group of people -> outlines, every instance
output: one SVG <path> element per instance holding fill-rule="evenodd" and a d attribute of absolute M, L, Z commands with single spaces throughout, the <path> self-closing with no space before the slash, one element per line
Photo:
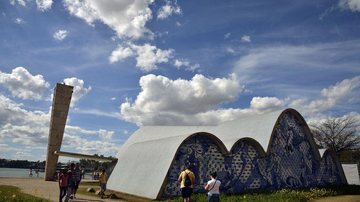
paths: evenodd
<path fill-rule="evenodd" d="M 193 187 L 195 180 L 195 176 L 193 172 L 191 171 L 189 166 L 185 166 L 183 170 L 180 174 L 178 180 L 179 185 L 180 183 L 181 193 L 181 194 L 184 200 L 184 202 L 190 202 L 191 200 L 191 196 L 193 191 Z M 208 198 L 208 202 L 219 202 L 220 200 L 220 187 L 221 183 L 222 182 L 217 179 L 217 174 L 218 173 L 214 172 L 210 174 L 210 178 L 211 178 L 204 186 L 204 188 L 207 192 Z"/>
<path fill-rule="evenodd" d="M 60 189 L 59 202 L 62 202 L 64 197 L 65 197 L 65 202 L 67 202 L 71 199 L 75 199 L 77 190 L 79 187 L 83 174 L 82 169 L 81 171 L 80 166 L 77 162 L 77 164 L 71 163 L 69 167 L 67 168 L 62 169 L 58 177 L 59 187 Z M 99 176 L 100 194 L 101 198 L 103 198 L 105 194 L 106 188 L 107 176 L 104 168 L 102 170 Z"/>
<path fill-rule="evenodd" d="M 33 169 L 32 168 L 30 168 L 29 175 L 29 177 L 33 177 Z M 39 169 L 34 169 L 35 170 L 36 177 L 39 177 Z"/>
<path fill-rule="evenodd" d="M 62 169 L 58 177 L 59 187 L 60 189 L 59 202 L 63 202 L 62 201 L 65 196 L 65 202 L 69 201 L 71 199 L 76 198 L 76 193 L 78 188 L 81 181 L 81 170 L 79 164 L 77 164 L 71 163 L 69 167 L 67 168 Z"/>
<path fill-rule="evenodd" d="M 81 176 L 82 176 L 79 164 L 71 163 L 69 167 L 61 170 L 58 179 L 60 190 L 59 202 L 62 202 L 65 196 L 65 202 L 67 202 L 71 199 L 76 198 L 76 193 L 78 188 L 81 181 Z M 179 176 L 178 181 L 180 185 L 181 190 L 181 194 L 185 202 L 190 202 L 195 180 L 195 174 L 191 171 L 189 166 L 185 166 Z M 217 179 L 217 172 L 210 173 L 210 180 L 204 185 L 204 189 L 207 191 L 208 198 L 208 202 L 220 202 L 220 191 L 221 181 Z M 105 169 L 102 169 L 99 178 L 100 191 L 99 195 L 103 198 L 105 194 L 106 188 L 107 177 Z"/>

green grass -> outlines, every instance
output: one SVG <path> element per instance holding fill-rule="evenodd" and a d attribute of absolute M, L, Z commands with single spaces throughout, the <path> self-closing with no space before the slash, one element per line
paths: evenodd
<path fill-rule="evenodd" d="M 0 185 L 0 202 L 42 202 L 51 202 L 48 200 L 44 199 L 33 196 L 28 194 L 22 193 L 18 187 L 10 186 Z"/>
<path fill-rule="evenodd" d="M 292 189 L 286 189 L 275 191 L 269 192 L 271 191 L 267 191 L 239 194 L 235 195 L 221 194 L 221 201 L 224 202 L 271 202 L 275 201 L 280 202 L 304 202 L 319 198 L 340 195 L 360 195 L 360 186 L 350 185 L 345 185 L 343 186 L 337 186 L 317 188 L 303 189 L 296 190 Z M 207 197 L 205 193 L 203 194 L 194 194 L 192 197 L 192 201 L 201 202 L 207 202 Z M 179 197 L 172 200 L 172 201 L 177 202 L 181 202 L 183 201 L 181 197 Z"/>
<path fill-rule="evenodd" d="M 221 202 L 274 202 L 272 201 L 281 202 L 304 202 L 319 198 L 332 196 L 343 195 L 360 195 L 360 186 L 352 185 L 345 185 L 343 186 L 331 186 L 314 188 L 300 189 L 286 189 L 274 191 L 254 191 L 246 193 L 240 194 L 235 194 L 231 195 L 222 193 L 220 197 L 221 197 Z M 127 194 L 113 192 L 108 190 L 106 191 L 106 195 L 114 194 L 118 197 L 127 201 L 142 202 L 150 201 L 152 200 L 145 199 L 130 195 L 125 195 Z M 81 184 L 78 192 L 82 194 L 86 194 L 94 196 L 94 193 L 90 193 L 86 192 L 86 188 L 91 187 L 98 191 L 99 186 L 94 184 Z M 207 197 L 205 193 L 198 193 L 192 195 L 192 201 L 197 202 L 207 202 Z M 182 202 L 184 200 L 180 197 L 170 199 L 164 199 L 160 201 Z"/>

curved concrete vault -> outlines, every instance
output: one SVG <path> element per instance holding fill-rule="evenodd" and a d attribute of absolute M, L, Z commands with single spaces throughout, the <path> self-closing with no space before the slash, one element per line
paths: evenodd
<path fill-rule="evenodd" d="M 251 116 L 221 124 L 217 126 L 145 126 L 136 131 L 122 147 L 118 154 L 118 162 L 108 182 L 109 189 L 130 194 L 153 199 L 180 195 L 177 180 L 182 165 L 189 164 L 193 166 L 193 170 L 197 178 L 194 189 L 195 192 L 203 192 L 203 185 L 208 179 L 211 172 L 216 171 L 222 183 L 222 192 L 239 193 L 249 189 L 270 189 L 306 187 L 331 184 L 345 184 L 346 180 L 341 166 L 333 152 L 327 151 L 321 154 L 317 149 L 310 130 L 302 116 L 295 109 L 286 109 L 286 110 Z"/>

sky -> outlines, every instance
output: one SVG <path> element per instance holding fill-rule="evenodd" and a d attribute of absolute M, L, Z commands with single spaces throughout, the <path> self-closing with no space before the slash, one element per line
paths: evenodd
<path fill-rule="evenodd" d="M 91 0 L 0 0 L 0 158 L 14 159 L 45 160 L 51 113 L 52 95 L 56 82 L 74 86 L 73 94 L 61 150 L 71 152 L 115 156 L 120 147 L 139 127 L 149 125 L 214 125 L 246 116 L 288 108 L 293 108 L 299 111 L 308 123 L 317 123 L 328 117 L 343 117 L 352 116 L 360 119 L 360 0 L 334 0 L 304 1 L 267 0 L 251 1 L 242 0 L 182 1 L 154 0 L 109 0 L 105 1 Z"/>

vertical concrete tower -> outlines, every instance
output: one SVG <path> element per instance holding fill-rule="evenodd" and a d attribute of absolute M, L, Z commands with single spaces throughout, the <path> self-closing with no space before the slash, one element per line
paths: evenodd
<path fill-rule="evenodd" d="M 70 104 L 71 99 L 73 90 L 74 87 L 63 84 L 58 83 L 55 88 L 54 91 L 52 107 L 50 125 L 48 143 L 47 156 L 45 170 L 45 180 L 48 181 L 53 180 L 56 170 L 58 159 L 58 155 L 53 154 L 56 151 L 60 151 L 66 122 Z"/>

